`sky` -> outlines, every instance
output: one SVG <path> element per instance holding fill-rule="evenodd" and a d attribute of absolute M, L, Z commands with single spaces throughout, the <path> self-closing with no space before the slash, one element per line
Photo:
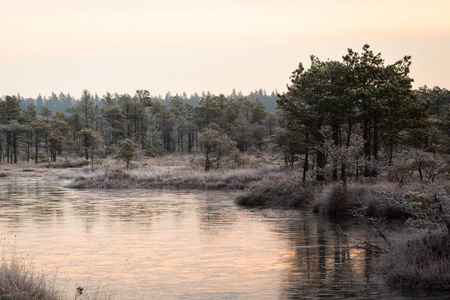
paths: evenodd
<path fill-rule="evenodd" d="M 0 95 L 20 95 L 24 97 L 49 96 L 52 92 L 70 94 L 78 98 L 84 88 L 101 96 L 109 92 L 134 94 L 137 89 L 148 89 L 152 95 L 203 92 L 230 94 L 233 89 L 247 93 L 256 89 L 284 92 L 290 76 L 300 62 L 309 68 L 309 56 L 314 55 L 322 59 L 340 60 L 349 48 L 360 52 L 364 44 L 369 44 L 374 52 L 381 53 L 388 65 L 407 55 L 412 55 L 411 75 L 415 88 L 425 85 L 450 88 L 450 1 L 446 0 L 313 0 L 118 0 L 0 0 Z"/>

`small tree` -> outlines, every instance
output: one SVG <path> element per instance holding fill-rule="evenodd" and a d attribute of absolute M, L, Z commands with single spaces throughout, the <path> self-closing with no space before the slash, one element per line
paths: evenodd
<path fill-rule="evenodd" d="M 103 143 L 103 140 L 100 134 L 90 128 L 84 128 L 78 132 L 77 136 L 82 139 L 85 147 L 86 159 L 87 161 L 89 157 L 88 152 L 89 147 L 91 151 L 91 164 L 93 167 L 93 162 L 94 150 L 98 147 Z"/>
<path fill-rule="evenodd" d="M 221 135 L 218 131 L 214 129 L 208 128 L 202 134 L 199 139 L 200 144 L 203 151 L 205 155 L 205 171 L 209 171 L 211 167 L 215 164 L 217 169 L 220 165 L 220 163 L 225 156 L 227 156 L 236 150 L 236 142 L 232 141 L 226 134 Z"/>
<path fill-rule="evenodd" d="M 136 155 L 136 149 L 137 151 L 138 144 L 134 143 L 131 139 L 128 138 L 126 139 L 120 143 L 119 153 L 118 157 L 126 161 L 127 168 L 128 170 L 130 162 Z"/>
<path fill-rule="evenodd" d="M 64 116 L 62 112 L 57 112 L 50 123 L 51 124 L 49 132 L 49 136 L 48 140 L 50 147 L 50 153 L 51 161 L 55 162 L 57 153 L 61 154 L 63 150 L 67 140 L 66 139 L 69 133 L 69 128 L 67 127 L 67 123 L 64 119 Z"/>

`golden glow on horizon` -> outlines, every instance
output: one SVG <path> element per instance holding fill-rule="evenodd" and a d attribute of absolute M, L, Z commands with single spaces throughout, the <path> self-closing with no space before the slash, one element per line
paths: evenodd
<path fill-rule="evenodd" d="M 34 1 L 27 0 L 11 1 L 2 0 L 0 15 L 0 62 L 2 87 L 0 95 L 16 93 L 34 97 L 39 93 L 62 92 L 78 95 L 84 87 L 101 94 L 107 91 L 131 92 L 139 88 L 149 89 L 152 93 L 209 91 L 229 93 L 232 88 L 246 92 L 258 88 L 282 90 L 289 81 L 289 75 L 301 61 L 307 64 L 309 55 L 314 54 L 323 59 L 340 59 L 348 47 L 358 51 L 367 42 L 375 52 L 380 52 L 389 64 L 405 55 L 413 55 L 412 77 L 416 79 L 416 85 L 439 85 L 449 88 L 450 82 L 444 70 L 450 68 L 450 61 L 441 51 L 450 47 L 450 2 L 441 0 L 427 1 L 358 1 L 354 0 L 336 1 L 327 0 L 311 1 L 276 0 L 262 1 L 226 1 L 212 0 L 183 1 L 103 0 L 64 2 L 54 0 Z M 57 80 L 62 74 L 66 80 Z"/>

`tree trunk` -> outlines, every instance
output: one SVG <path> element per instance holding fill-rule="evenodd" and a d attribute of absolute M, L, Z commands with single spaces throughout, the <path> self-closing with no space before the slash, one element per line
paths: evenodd
<path fill-rule="evenodd" d="M 343 164 L 341 166 L 341 179 L 345 188 L 347 185 L 347 180 L 346 175 L 347 177 L 346 170 L 346 166 L 347 165 Z"/>
<path fill-rule="evenodd" d="M 418 167 L 419 176 L 421 183 L 423 180 L 423 178 L 422 169 L 420 165 Z"/>
<path fill-rule="evenodd" d="M 191 153 L 193 146 L 193 132 L 192 134 L 191 130 L 189 130 L 188 135 L 188 153 Z"/>
<path fill-rule="evenodd" d="M 35 162 L 37 165 L 38 161 L 38 151 L 39 143 L 38 138 L 38 134 L 36 131 L 35 140 Z"/>
<path fill-rule="evenodd" d="M 308 167 L 309 161 L 308 163 L 309 150 L 307 145 L 305 148 L 305 156 L 303 170 L 303 175 L 302 182 L 305 183 L 306 181 L 306 174 L 308 170 L 309 165 Z"/>
<path fill-rule="evenodd" d="M 352 130 L 352 120 L 349 120 L 348 125 L 348 129 L 346 147 L 348 148 L 350 145 Z"/>
<path fill-rule="evenodd" d="M 11 141 L 10 134 L 8 131 L 6 138 L 6 151 L 7 163 L 10 163 L 10 145 Z"/>
<path fill-rule="evenodd" d="M 75 113 L 75 126 L 73 134 L 73 141 L 76 141 L 76 134 L 78 130 L 78 113 Z"/>
<path fill-rule="evenodd" d="M 332 132 L 333 138 L 333 142 L 336 147 L 340 146 L 339 145 L 339 125 L 337 124 L 333 124 L 333 134 Z M 338 171 L 337 164 L 338 163 L 334 162 L 332 175 L 333 177 L 333 181 L 337 181 L 338 179 Z"/>
<path fill-rule="evenodd" d="M 379 131 L 378 120 L 375 116 L 374 120 L 373 145 L 373 156 L 376 161 L 378 159 L 379 141 Z M 371 171 L 370 176 L 375 177 L 378 175 L 378 170 L 377 172 L 376 168 L 371 168 Z"/>
<path fill-rule="evenodd" d="M 319 131 L 318 136 L 319 147 L 316 151 L 317 162 L 316 179 L 316 180 L 320 182 L 324 181 L 325 177 L 323 168 L 324 169 L 326 165 L 326 154 L 320 149 L 324 147 L 325 141 L 324 137 Z M 318 128 L 322 128 L 323 120 L 319 120 L 318 124 Z"/>
<path fill-rule="evenodd" d="M 27 134 L 27 142 L 26 146 L 27 146 L 26 150 L 27 156 L 27 163 L 29 163 L 30 153 L 30 141 L 31 139 L 30 134 Z"/>
<path fill-rule="evenodd" d="M 324 152 L 320 150 L 317 150 L 317 155 L 316 153 L 317 159 L 317 167 L 316 176 L 316 180 L 320 182 L 324 181 L 325 178 L 323 173 L 323 169 L 326 165 L 326 156 Z"/>
<path fill-rule="evenodd" d="M 17 142 L 18 138 L 17 140 L 17 135 L 15 132 L 13 135 L 13 151 L 14 163 L 17 163 L 18 149 L 17 149 L 18 147 Z"/>
<path fill-rule="evenodd" d="M 209 157 L 209 153 L 208 149 L 206 153 L 205 164 L 205 170 L 207 173 L 210 169 L 210 165 L 211 163 Z"/>
<path fill-rule="evenodd" d="M 366 163 L 371 161 L 371 140 L 370 125 L 370 121 L 366 120 L 364 120 L 363 125 L 363 129 L 364 149 L 364 156 L 366 160 L 367 161 L 365 164 L 364 171 L 364 176 L 369 177 L 371 172 L 368 163 Z"/>

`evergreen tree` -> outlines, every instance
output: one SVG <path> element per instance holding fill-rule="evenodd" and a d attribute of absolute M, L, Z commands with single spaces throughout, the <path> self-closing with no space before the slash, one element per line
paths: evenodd
<path fill-rule="evenodd" d="M 423 144 L 427 139 L 429 128 L 427 113 L 428 108 L 427 104 L 414 95 L 411 86 L 412 80 L 409 76 L 410 57 L 406 56 L 401 60 L 391 65 L 385 66 L 380 54 L 375 55 L 366 44 L 362 53 L 353 52 L 350 48 L 343 58 L 343 62 L 333 61 L 321 61 L 312 55 L 310 69 L 305 70 L 301 64 L 298 69 L 293 72 L 291 79 L 292 85 L 288 86 L 288 92 L 280 96 L 278 103 L 279 108 L 286 112 L 287 119 L 299 120 L 308 130 L 315 143 L 317 167 L 317 180 L 323 180 L 325 176 L 321 172 L 327 164 L 325 149 L 327 127 L 335 148 L 349 148 L 352 143 L 352 137 L 356 127 L 361 132 L 364 143 L 364 156 L 366 163 L 364 172 L 366 176 L 373 176 L 377 174 L 376 163 L 380 158 L 380 149 L 384 146 L 389 146 L 389 161 L 392 161 L 393 149 L 396 141 L 400 141 L 407 134 L 416 145 Z M 343 163 L 340 167 L 342 179 L 345 183 L 348 165 Z M 334 160 L 332 177 L 337 180 L 339 167 Z"/>

